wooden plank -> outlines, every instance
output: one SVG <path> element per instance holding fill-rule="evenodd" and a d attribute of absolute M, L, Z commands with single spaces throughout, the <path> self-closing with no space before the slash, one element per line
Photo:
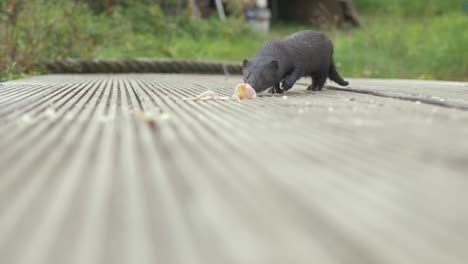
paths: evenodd
<path fill-rule="evenodd" d="M 285 95 L 264 95 L 249 101 L 192 102 L 183 99 L 210 89 L 229 96 L 240 77 L 187 75 L 128 74 L 124 75 L 48 75 L 3 83 L 0 90 L 0 204 L 0 263 L 375 263 L 465 263 L 467 258 L 468 212 L 462 201 L 467 200 L 468 149 L 468 111 L 372 95 L 326 89 L 320 92 L 308 92 L 303 85 L 298 85 Z M 428 88 L 415 93 L 429 96 L 432 92 L 449 100 L 466 100 L 451 83 L 441 83 L 440 92 L 435 83 L 427 82 Z M 403 81 L 387 82 L 380 88 L 371 80 L 351 81 L 362 89 L 379 88 L 380 92 L 413 93 Z M 153 120 L 138 118 L 141 110 L 152 116 Z"/>
<path fill-rule="evenodd" d="M 415 101 L 417 100 L 431 102 L 449 106 L 452 105 L 456 107 L 468 108 L 468 83 L 464 82 L 436 81 L 410 80 L 375 79 L 349 79 L 350 83 L 350 87 L 346 88 L 350 91 L 361 91 L 368 92 L 389 97 L 405 97 Z"/>

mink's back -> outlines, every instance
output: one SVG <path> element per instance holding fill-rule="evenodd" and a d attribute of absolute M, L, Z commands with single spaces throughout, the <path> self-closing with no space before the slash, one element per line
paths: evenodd
<path fill-rule="evenodd" d="M 298 67 L 301 69 L 301 76 L 308 76 L 318 72 L 328 72 L 332 59 L 333 48 L 331 42 L 326 35 L 318 31 L 307 30 L 294 33 L 282 39 L 275 39 L 267 41 L 257 52 L 254 57 L 258 60 L 262 61 L 267 60 L 276 60 L 279 62 L 280 72 L 284 73 Z"/>
<path fill-rule="evenodd" d="M 333 50 L 331 42 L 323 33 L 311 30 L 307 30 L 292 34 L 283 39 L 278 40 L 276 39 L 267 41 L 256 53 L 256 57 L 261 58 L 275 59 L 280 62 L 281 70 L 289 71 L 282 67 L 286 66 L 301 67 L 303 76 L 311 74 L 318 71 L 327 71 L 332 61 L 332 56 Z"/>
<path fill-rule="evenodd" d="M 293 59 L 295 67 L 299 66 L 302 69 L 303 75 L 308 75 L 314 72 L 320 71 L 324 71 L 328 72 L 329 67 L 332 61 L 333 46 L 331 42 L 326 35 L 321 32 L 310 30 L 295 33 L 281 40 L 282 44 L 287 48 L 289 54 Z"/>

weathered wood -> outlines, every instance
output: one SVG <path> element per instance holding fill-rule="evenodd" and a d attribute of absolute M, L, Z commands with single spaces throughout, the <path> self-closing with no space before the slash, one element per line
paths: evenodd
<path fill-rule="evenodd" d="M 384 93 L 392 95 L 405 95 L 424 98 L 439 99 L 444 99 L 456 102 L 468 104 L 468 83 L 464 82 L 438 81 L 412 80 L 377 79 L 353 79 L 353 82 L 349 88 L 354 88 Z"/>
<path fill-rule="evenodd" d="M 350 87 L 343 88 L 335 87 L 329 87 L 329 89 L 334 89 L 334 90 L 368 94 L 384 97 L 410 101 L 464 110 L 468 110 L 468 83 L 441 81 L 395 80 L 377 79 L 355 79 Z"/>
<path fill-rule="evenodd" d="M 465 263 L 468 258 L 468 211 L 464 202 L 468 197 L 468 111 L 361 93 L 328 89 L 320 92 L 306 92 L 306 80 L 284 95 L 265 95 L 250 101 L 195 102 L 184 100 L 210 88 L 229 96 L 240 77 L 189 75 L 48 75 L 3 83 L 0 92 L 0 263 L 347 263 Z M 460 103 L 466 103 L 466 83 L 359 80 L 350 79 L 351 90 L 356 89 L 408 95 L 435 96 Z M 141 119 L 141 110 L 148 114 Z"/>

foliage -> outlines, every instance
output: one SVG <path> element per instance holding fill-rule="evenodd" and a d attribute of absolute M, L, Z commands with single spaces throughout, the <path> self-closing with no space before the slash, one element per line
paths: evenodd
<path fill-rule="evenodd" d="M 41 71 L 38 63 L 56 58 L 69 57 L 93 57 L 96 43 L 102 43 L 109 37 L 113 38 L 121 34 L 132 34 L 129 28 L 127 30 L 119 18 L 118 14 L 109 16 L 95 15 L 90 11 L 86 5 L 65 0 L 56 0 L 52 1 L 44 0 L 27 1 L 23 0 L 8 0 L 0 4 L 0 38 L 5 41 L 0 42 L 0 74 L 9 76 L 30 71 Z"/>
<path fill-rule="evenodd" d="M 125 0 L 5 0 L 0 3 L 0 78 L 11 78 L 26 73 L 33 74 L 42 72 L 41 63 L 52 59 L 68 57 L 101 58 L 118 58 L 141 57 L 201 59 L 239 61 L 252 55 L 267 38 L 282 37 L 294 31 L 312 28 L 306 25 L 284 24 L 274 24 L 268 35 L 251 32 L 246 22 L 240 17 L 232 16 L 222 23 L 216 16 L 204 20 L 190 19 L 183 8 L 178 15 L 168 15 L 167 5 L 180 4 L 181 0 L 143 0 L 139 1 Z M 445 79 L 468 80 L 468 55 L 465 47 L 468 42 L 468 34 L 462 30 L 468 23 L 468 16 L 461 12 L 461 4 L 459 0 L 429 1 L 417 0 L 410 1 L 396 0 L 353 0 L 365 23 L 362 28 L 341 30 L 333 29 L 323 29 L 335 42 L 335 60 L 341 67 L 340 71 L 346 76 L 363 77 Z"/>

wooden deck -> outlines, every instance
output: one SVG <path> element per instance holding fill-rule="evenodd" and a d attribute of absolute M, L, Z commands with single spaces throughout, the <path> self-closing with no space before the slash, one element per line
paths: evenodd
<path fill-rule="evenodd" d="M 350 89 L 330 88 L 320 92 L 305 92 L 308 80 L 303 80 L 285 95 L 264 95 L 254 100 L 205 102 L 183 101 L 210 88 L 228 96 L 241 78 L 206 75 L 44 75 L 0 84 L 0 263 L 61 263 L 198 263 L 202 264 L 235 263 L 351 263 L 355 264 L 406 263 L 468 263 L 468 83 L 350 79 Z"/>

